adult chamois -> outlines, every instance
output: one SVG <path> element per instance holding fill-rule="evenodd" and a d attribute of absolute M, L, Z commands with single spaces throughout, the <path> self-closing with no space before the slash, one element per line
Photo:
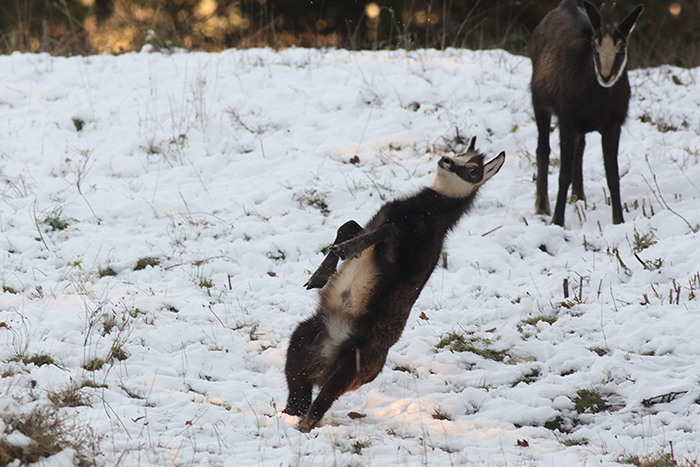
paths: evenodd
<path fill-rule="evenodd" d="M 301 416 L 297 429 L 305 433 L 311 430 L 339 396 L 375 379 L 384 365 L 389 348 L 395 344 L 401 335 L 413 305 L 438 262 L 446 235 L 470 208 L 479 188 L 499 171 L 505 159 L 503 152 L 484 165 L 484 155 L 475 149 L 474 137 L 466 153 L 453 157 L 443 157 L 439 160 L 434 183 L 411 196 L 385 203 L 363 228 L 353 220 L 338 228 L 337 236 L 328 254 L 305 286 L 309 288 L 321 288 L 317 307 L 313 316 L 299 324 L 290 338 L 285 369 L 289 394 L 284 413 Z M 321 388 L 312 403 L 312 387 Z M 340 259 L 345 260 L 336 273 L 336 267 Z"/>
<path fill-rule="evenodd" d="M 588 1 L 583 2 L 585 12 L 577 7 L 576 0 L 563 0 L 558 7 L 548 13 L 534 31 L 528 48 L 533 68 L 531 83 L 532 101 L 538 130 L 536 209 L 537 214 L 551 214 L 548 196 L 549 134 L 552 113 L 557 115 L 559 123 L 561 164 L 559 178 L 559 188 L 552 223 L 564 226 L 567 192 L 573 177 L 572 200 L 585 200 L 583 185 L 582 164 L 586 133 L 596 131 L 601 134 L 605 171 L 611 199 L 613 223 L 618 224 L 624 222 L 620 197 L 618 164 L 617 160 L 621 127 L 627 116 L 630 88 L 626 70 L 627 56 L 627 40 L 644 6 L 638 5 L 619 23 L 614 22 L 607 13 L 603 19 L 600 11 Z"/>

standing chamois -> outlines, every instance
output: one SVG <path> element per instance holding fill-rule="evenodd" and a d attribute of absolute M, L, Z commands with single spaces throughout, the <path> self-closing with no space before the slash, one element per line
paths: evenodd
<path fill-rule="evenodd" d="M 537 186 L 535 206 L 537 214 L 551 214 L 548 196 L 549 134 L 552 113 L 557 115 L 559 123 L 561 163 L 559 178 L 559 189 L 552 223 L 564 226 L 567 192 L 573 178 L 571 201 L 585 200 L 583 185 L 582 164 L 586 133 L 596 131 L 601 134 L 605 169 L 612 205 L 613 224 L 624 223 L 620 197 L 618 164 L 617 160 L 621 127 L 627 116 L 630 88 L 626 70 L 627 56 L 627 40 L 644 6 L 638 4 L 619 25 L 608 18 L 603 19 L 597 8 L 587 1 L 583 2 L 585 10 L 577 8 L 576 0 L 563 0 L 557 8 L 548 13 L 534 31 L 529 46 L 533 69 L 531 83 L 532 101 L 538 130 L 537 161 Z"/>
<path fill-rule="evenodd" d="M 344 393 L 374 380 L 384 365 L 388 351 L 401 336 L 412 307 L 439 260 L 446 235 L 469 209 L 480 187 L 499 171 L 505 159 L 505 152 L 484 165 L 484 155 L 475 149 L 474 137 L 466 153 L 453 157 L 443 157 L 439 160 L 434 184 L 409 197 L 389 202 L 382 207 L 363 228 L 353 220 L 340 226 L 332 247 L 320 266 L 305 285 L 309 289 L 322 287 L 314 316 L 299 324 L 290 338 L 285 371 L 289 393 L 285 413 L 302 417 L 297 428 L 306 433 L 316 425 L 335 400 Z M 313 386 L 321 389 L 312 403 Z M 340 258 L 344 261 L 337 273 L 336 267 Z"/>

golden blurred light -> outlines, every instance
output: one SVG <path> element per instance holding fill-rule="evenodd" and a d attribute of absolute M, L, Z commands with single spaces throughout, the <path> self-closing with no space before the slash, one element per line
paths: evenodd
<path fill-rule="evenodd" d="M 228 22 L 233 30 L 245 30 L 249 28 L 250 22 L 247 16 L 244 16 L 240 9 L 236 6 L 232 7 L 229 7 L 228 14 Z"/>
<path fill-rule="evenodd" d="M 426 23 L 428 19 L 428 17 L 425 11 L 422 10 L 417 12 L 415 18 L 415 22 L 420 25 L 422 25 Z"/>
<path fill-rule="evenodd" d="M 338 46 L 339 41 L 338 37 L 336 33 L 332 33 L 325 35 L 321 35 L 317 38 L 319 47 L 334 47 Z"/>
<path fill-rule="evenodd" d="M 90 15 L 85 20 L 84 25 L 89 34 L 89 39 L 92 46 L 100 53 L 121 53 L 127 51 L 134 50 L 135 39 L 138 32 L 134 27 L 121 25 L 114 28 L 114 24 L 98 26 L 94 15 Z"/>
<path fill-rule="evenodd" d="M 153 8 L 134 6 L 132 10 L 134 16 L 140 21 L 144 22 L 152 20 L 155 14 L 155 10 Z"/>
<path fill-rule="evenodd" d="M 202 23 L 199 23 L 194 26 L 194 30 L 205 36 L 219 41 L 223 39 L 224 30 L 228 24 L 228 20 L 224 17 L 212 16 Z"/>
<path fill-rule="evenodd" d="M 379 16 L 380 12 L 381 11 L 379 6 L 375 3 L 368 3 L 366 7 L 365 12 L 368 18 L 373 19 L 377 18 Z"/>
<path fill-rule="evenodd" d="M 676 2 L 672 2 L 669 7 L 669 11 L 672 16 L 679 16 L 681 13 L 682 8 L 681 7 L 680 3 Z"/>
<path fill-rule="evenodd" d="M 93 0 L 80 0 L 80 2 L 83 6 L 88 7 L 90 7 L 94 5 L 95 1 Z"/>
<path fill-rule="evenodd" d="M 201 0 L 197 6 L 194 12 L 196 17 L 203 18 L 212 15 L 216 10 L 218 5 L 216 0 Z"/>

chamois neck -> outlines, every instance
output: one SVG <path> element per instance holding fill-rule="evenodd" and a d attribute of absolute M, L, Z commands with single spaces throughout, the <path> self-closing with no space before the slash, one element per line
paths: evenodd
<path fill-rule="evenodd" d="M 419 194 L 420 201 L 427 213 L 439 220 L 438 224 L 442 225 L 445 230 L 449 230 L 453 228 L 464 214 L 469 210 L 476 195 L 476 191 L 467 196 L 458 198 L 445 196 L 426 186 Z"/>
<path fill-rule="evenodd" d="M 476 191 L 473 192 L 466 196 L 460 197 L 454 197 L 446 196 L 440 193 L 431 187 L 425 187 L 422 191 L 426 197 L 434 198 L 435 202 L 439 203 L 444 204 L 446 208 L 450 208 L 462 206 L 466 208 L 471 204 L 476 195 Z"/>

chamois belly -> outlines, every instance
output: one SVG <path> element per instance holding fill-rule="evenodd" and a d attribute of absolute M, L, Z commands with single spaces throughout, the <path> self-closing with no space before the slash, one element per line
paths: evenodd
<path fill-rule="evenodd" d="M 322 353 L 325 358 L 331 358 L 335 350 L 344 341 L 350 337 L 353 333 L 356 320 L 368 311 L 367 307 L 377 281 L 379 272 L 372 258 L 374 247 L 370 247 L 363 252 L 360 257 L 351 259 L 345 261 L 338 272 L 330 279 L 328 285 L 322 290 L 318 312 L 323 317 L 328 333 L 328 338 L 322 347 Z"/>

